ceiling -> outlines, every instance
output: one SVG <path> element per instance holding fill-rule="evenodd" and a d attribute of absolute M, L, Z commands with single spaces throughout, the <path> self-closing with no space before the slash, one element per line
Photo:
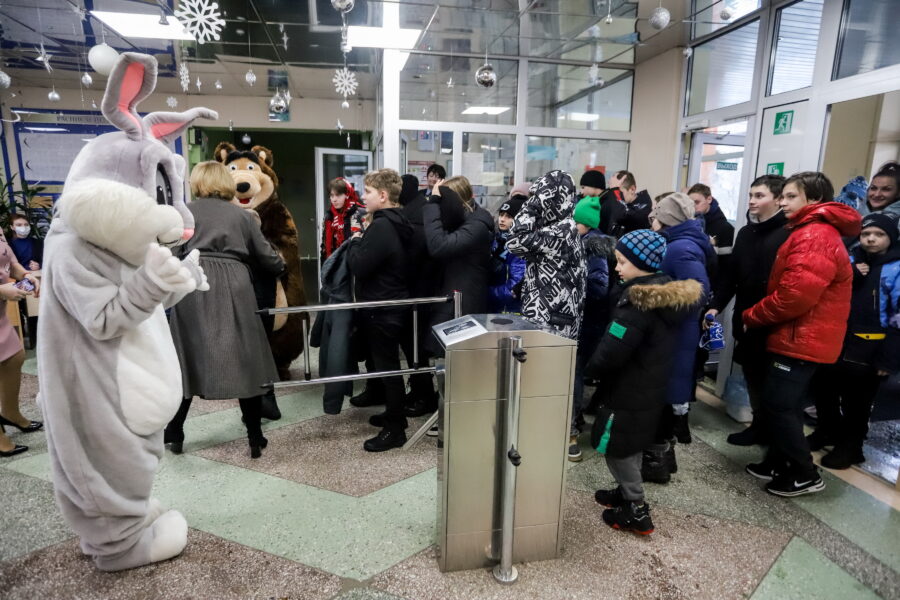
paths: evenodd
<path fill-rule="evenodd" d="M 96 90 L 105 80 L 86 66 L 87 50 L 103 40 L 120 51 L 139 51 L 154 54 L 159 60 L 161 77 L 158 87 L 162 92 L 181 92 L 177 74 L 177 65 L 185 60 L 191 73 L 190 94 L 271 95 L 266 79 L 267 71 L 286 71 L 293 97 L 337 98 L 331 79 L 334 69 L 345 64 L 340 49 L 340 14 L 332 8 L 330 0 L 217 0 L 226 24 L 219 40 L 203 44 L 120 37 L 89 14 L 90 9 L 172 15 L 176 0 L 5 0 L 0 7 L 0 52 L 5 69 L 19 86 L 79 88 L 81 72 L 91 72 Z M 453 95 L 475 88 L 472 73 L 487 55 L 501 71 L 516 66 L 503 58 L 528 57 L 588 67 L 593 61 L 610 68 L 630 67 L 684 41 L 686 25 L 676 24 L 684 15 L 685 0 L 666 0 L 662 3 L 672 12 L 673 24 L 661 33 L 650 28 L 646 19 L 659 0 L 531 0 L 523 11 L 518 0 L 445 0 L 437 3 L 423 0 L 358 0 L 347 15 L 348 25 L 378 24 L 386 2 L 399 2 L 401 27 L 424 30 L 401 76 L 411 84 L 422 83 L 422 94 L 443 94 L 435 85 L 452 77 L 459 84 Z M 380 67 L 380 51 L 354 48 L 345 59 L 360 80 L 359 99 L 374 99 Z M 51 56 L 52 74 L 37 59 L 41 43 Z M 244 80 L 244 75 L 251 67 L 260 80 L 252 88 Z M 221 81 L 221 91 L 212 84 Z M 607 25 L 607 13 L 614 17 Z"/>

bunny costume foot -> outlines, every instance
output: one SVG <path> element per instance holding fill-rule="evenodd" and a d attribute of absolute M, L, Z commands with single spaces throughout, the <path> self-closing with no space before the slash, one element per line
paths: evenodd
<path fill-rule="evenodd" d="M 183 113 L 151 113 L 140 119 L 135 106 L 154 90 L 158 65 L 152 56 L 125 52 L 112 70 L 102 105 L 103 115 L 121 130 L 89 141 L 72 164 L 45 246 L 38 356 L 40 404 L 44 414 L 55 495 L 64 518 L 80 538 L 81 549 L 104 572 L 136 567 L 177 556 L 186 545 L 187 523 L 178 511 L 166 511 L 149 495 L 163 449 L 162 430 L 177 410 L 183 397 L 180 368 L 164 311 L 187 295 L 209 289 L 196 254 L 179 261 L 168 248 L 191 238 L 195 224 L 184 200 L 185 161 L 168 147 L 196 117 L 217 118 L 215 112 L 199 107 Z"/>

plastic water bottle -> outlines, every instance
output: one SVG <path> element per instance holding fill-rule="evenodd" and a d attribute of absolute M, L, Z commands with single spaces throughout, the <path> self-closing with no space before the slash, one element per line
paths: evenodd
<path fill-rule="evenodd" d="M 724 333 L 722 325 L 717 321 L 713 315 L 707 314 L 705 318 L 708 327 L 704 333 L 702 341 L 702 345 L 711 351 L 724 349 L 725 345 Z"/>

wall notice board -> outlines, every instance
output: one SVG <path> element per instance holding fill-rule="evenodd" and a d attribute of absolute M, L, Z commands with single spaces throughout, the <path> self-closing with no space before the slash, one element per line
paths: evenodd
<path fill-rule="evenodd" d="M 22 119 L 12 124 L 19 175 L 31 185 L 39 184 L 46 187 L 43 195 L 57 198 L 61 191 L 71 165 L 77 155 L 87 142 L 102 134 L 117 131 L 99 111 L 66 111 L 22 108 L 12 110 Z M 175 144 L 175 152 L 182 154 L 182 143 L 180 137 Z"/>

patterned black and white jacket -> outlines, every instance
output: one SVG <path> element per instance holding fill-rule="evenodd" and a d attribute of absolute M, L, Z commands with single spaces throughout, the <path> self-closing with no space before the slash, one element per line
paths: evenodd
<path fill-rule="evenodd" d="M 534 182 L 529 191 L 529 197 L 515 218 L 507 246 L 511 253 L 526 258 L 526 271 L 522 291 L 522 315 L 538 323 L 548 325 L 569 339 L 577 339 L 580 330 L 585 292 L 586 266 L 575 222 L 572 217 L 575 204 L 575 184 L 570 174 L 554 169 Z"/>

